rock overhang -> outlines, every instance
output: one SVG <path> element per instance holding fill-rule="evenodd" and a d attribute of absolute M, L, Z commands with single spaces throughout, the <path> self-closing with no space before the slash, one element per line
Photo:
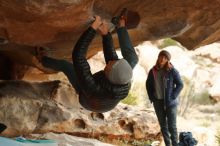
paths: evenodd
<path fill-rule="evenodd" d="M 48 54 L 53 57 L 71 60 L 71 52 L 77 40 L 82 32 L 91 24 L 94 15 L 99 15 L 109 22 L 112 17 L 116 15 L 125 7 L 140 14 L 141 21 L 137 27 L 128 31 L 134 46 L 144 41 L 150 41 L 169 37 L 178 41 L 189 50 L 194 49 L 200 46 L 219 41 L 220 25 L 219 17 L 220 12 L 219 8 L 220 2 L 216 0 L 210 1 L 206 0 L 196 1 L 185 0 L 187 1 L 170 0 L 168 1 L 160 0 L 156 1 L 150 0 L 128 0 L 101 0 L 59 0 L 39 1 L 35 0 L 31 1 L 24 0 L 20 1 L 6 0 L 0 1 L 0 37 L 9 41 L 9 45 L 1 45 L 0 50 L 8 51 L 11 53 L 5 53 L 13 60 L 19 60 L 23 64 L 37 66 L 35 62 L 31 59 L 34 54 L 34 47 L 39 46 L 48 47 Z M 101 37 L 97 35 L 97 37 L 93 40 L 88 53 L 88 57 L 92 56 L 102 49 Z M 118 47 L 117 37 L 114 32 L 113 37 L 115 43 L 115 47 Z M 18 55 L 9 55 L 14 53 Z"/>

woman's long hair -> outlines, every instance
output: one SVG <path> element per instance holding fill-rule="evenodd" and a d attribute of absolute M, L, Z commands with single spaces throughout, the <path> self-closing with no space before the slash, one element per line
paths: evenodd
<path fill-rule="evenodd" d="M 167 71 L 169 71 L 173 66 L 168 59 L 167 61 L 163 68 L 164 69 Z M 159 55 L 158 58 L 156 62 L 155 66 L 158 70 L 160 68 L 159 59 Z"/>

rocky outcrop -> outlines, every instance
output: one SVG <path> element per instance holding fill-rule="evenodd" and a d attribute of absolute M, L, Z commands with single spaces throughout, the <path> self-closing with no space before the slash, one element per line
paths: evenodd
<path fill-rule="evenodd" d="M 150 0 L 138 0 L 134 1 L 122 0 L 67 0 L 50 0 L 46 1 L 28 0 L 17 1 L 11 0 L 2 0 L 0 3 L 0 38 L 8 40 L 9 45 L 1 45 L 0 50 L 9 51 L 9 56 L 12 61 L 17 61 L 24 65 L 40 66 L 30 57 L 34 54 L 34 46 L 43 46 L 48 48 L 47 53 L 53 57 L 71 60 L 71 51 L 79 36 L 90 24 L 94 20 L 93 15 L 100 15 L 109 22 L 111 18 L 119 13 L 122 8 L 126 7 L 130 10 L 137 12 L 140 16 L 141 20 L 137 27 L 129 30 L 130 35 L 133 43 L 136 45 L 143 41 L 150 40 L 155 40 L 163 38 L 170 37 L 178 41 L 188 49 L 193 49 L 199 46 L 208 44 L 219 41 L 219 32 L 220 24 L 219 20 L 220 14 L 219 6 L 220 4 L 218 0 L 208 1 L 210 0 L 196 1 L 187 0 L 183 1 L 171 0 L 167 1 L 163 0 L 154 1 Z M 88 56 L 92 56 L 98 52 L 102 47 L 100 38 L 98 35 L 93 42 L 89 51 Z M 117 38 L 115 32 L 113 36 L 116 47 L 118 47 Z M 0 41 L 5 43 L 7 41 Z M 16 53 L 16 55 L 10 55 Z"/>
<path fill-rule="evenodd" d="M 31 137 L 33 137 L 35 139 L 43 139 L 41 138 L 47 139 L 51 139 L 55 140 L 58 144 L 58 146 L 115 146 L 110 144 L 104 143 L 103 143 L 95 139 L 91 139 L 80 137 L 73 136 L 65 134 L 58 134 L 52 133 L 48 133 L 46 134 L 32 134 Z"/>
<path fill-rule="evenodd" d="M 111 1 L 105 0 L 101 1 L 97 0 L 70 0 L 66 1 L 60 0 L 39 1 L 35 0 L 31 1 L 23 0 L 24 1 L 2 0 L 0 7 L 1 37 L 5 38 L 14 43 L 32 45 L 41 45 L 50 44 L 55 47 L 55 42 L 59 44 L 67 44 L 61 41 L 66 41 L 74 44 L 80 33 L 90 24 L 93 19 L 93 15 L 100 15 L 105 19 L 110 20 L 114 15 L 118 14 L 121 9 L 125 7 L 131 10 L 138 12 L 141 18 L 141 21 L 138 27 L 134 29 L 131 33 L 134 42 L 140 42 L 144 40 L 151 40 L 166 37 L 174 37 L 184 45 L 190 48 L 203 44 L 214 42 L 219 40 L 219 14 L 220 12 L 218 8 L 220 3 L 216 0 L 211 2 L 207 0 L 199 1 L 192 1 L 188 0 L 183 2 L 173 0 L 167 1 L 161 0 L 157 1 L 145 0 L 147 1 L 138 0 L 134 1 L 122 0 L 115 0 Z M 93 48 L 100 46 L 100 41 L 98 41 L 93 44 Z"/>
<path fill-rule="evenodd" d="M 159 128 L 155 116 L 153 112 L 145 109 L 135 108 L 121 104 L 118 105 L 114 110 L 104 113 L 96 113 L 88 111 L 81 107 L 78 101 L 78 96 L 70 85 L 66 83 L 57 81 L 43 82 L 35 82 L 31 83 L 22 81 L 0 81 L 0 123 L 3 123 L 8 126 L 7 130 L 3 132 L 3 135 L 9 136 L 26 135 L 33 133 L 45 133 L 49 132 L 64 133 L 68 133 L 74 135 L 89 137 L 94 137 L 92 138 L 103 136 L 115 138 L 140 139 L 158 139 L 159 135 Z"/>
<path fill-rule="evenodd" d="M 197 61 L 199 66 L 199 69 L 197 69 L 197 75 L 199 80 L 202 81 L 201 84 L 206 89 L 208 89 L 210 97 L 214 102 L 219 102 L 220 100 L 220 74 L 219 76 L 220 69 L 220 45 L 219 43 L 215 43 L 213 44 L 198 48 L 197 50 L 193 52 L 193 56 L 194 54 L 196 59 L 195 61 Z"/>

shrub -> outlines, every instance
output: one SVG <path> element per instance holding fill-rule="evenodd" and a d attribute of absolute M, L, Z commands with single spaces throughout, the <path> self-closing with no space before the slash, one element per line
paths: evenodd
<path fill-rule="evenodd" d="M 133 82 L 132 85 L 131 89 L 128 95 L 125 99 L 122 100 L 122 103 L 130 105 L 146 106 L 149 104 L 150 104 L 147 96 L 145 85 L 141 80 L 141 82 L 139 81 L 135 81 L 137 82 Z"/>
<path fill-rule="evenodd" d="M 182 116 L 184 116 L 189 107 L 193 107 L 192 106 L 194 102 L 195 92 L 195 88 L 194 84 L 195 85 L 193 80 L 187 79 L 187 78 L 183 76 L 182 78 L 184 83 L 184 88 L 182 92 L 181 93 L 180 98 L 180 102 L 178 114 Z"/>
<path fill-rule="evenodd" d="M 205 127 L 209 127 L 211 124 L 211 122 L 209 120 L 205 119 L 206 120 L 202 120 L 201 125 L 201 126 Z"/>
<path fill-rule="evenodd" d="M 218 115 L 220 116 L 220 107 L 216 107 L 218 108 L 216 110 Z"/>
<path fill-rule="evenodd" d="M 146 145 L 146 146 L 151 144 L 152 142 L 151 141 L 139 140 L 134 140 L 130 143 L 134 146 L 141 146 Z"/>
<path fill-rule="evenodd" d="M 218 130 L 216 135 L 215 138 L 216 136 L 216 141 L 218 144 L 219 146 L 220 144 L 220 130 Z"/>
<path fill-rule="evenodd" d="M 137 105 L 138 103 L 138 99 L 137 101 L 138 97 L 134 94 L 135 93 L 129 92 L 128 96 L 120 102 L 122 102 L 122 103 L 130 105 Z"/>
<path fill-rule="evenodd" d="M 211 104 L 211 101 L 209 97 L 209 93 L 207 89 L 203 89 L 205 90 L 202 90 L 202 92 L 195 94 L 195 102 L 198 104 L 204 105 Z"/>
<path fill-rule="evenodd" d="M 196 93 L 195 90 L 195 83 L 196 81 L 195 74 L 194 74 L 191 79 L 185 78 L 187 77 L 182 77 L 184 84 L 184 88 L 182 92 L 181 91 L 180 100 L 180 104 L 178 114 L 182 116 L 184 116 L 188 109 L 194 105 L 197 104 L 204 105 L 211 104 L 211 101 L 209 97 L 209 93 L 207 89 L 199 90 L 202 92 Z"/>
<path fill-rule="evenodd" d="M 178 42 L 170 38 L 165 38 L 167 39 L 164 39 L 160 45 L 157 47 L 161 49 L 169 46 L 180 46 L 181 47 Z"/>

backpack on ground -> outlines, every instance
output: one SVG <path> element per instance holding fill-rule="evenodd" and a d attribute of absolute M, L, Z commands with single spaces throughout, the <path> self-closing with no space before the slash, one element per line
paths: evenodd
<path fill-rule="evenodd" d="M 180 132 L 179 137 L 179 144 L 177 145 L 182 146 L 194 146 L 198 144 L 196 143 L 198 143 L 196 139 L 194 138 L 193 137 L 191 132 Z"/>

